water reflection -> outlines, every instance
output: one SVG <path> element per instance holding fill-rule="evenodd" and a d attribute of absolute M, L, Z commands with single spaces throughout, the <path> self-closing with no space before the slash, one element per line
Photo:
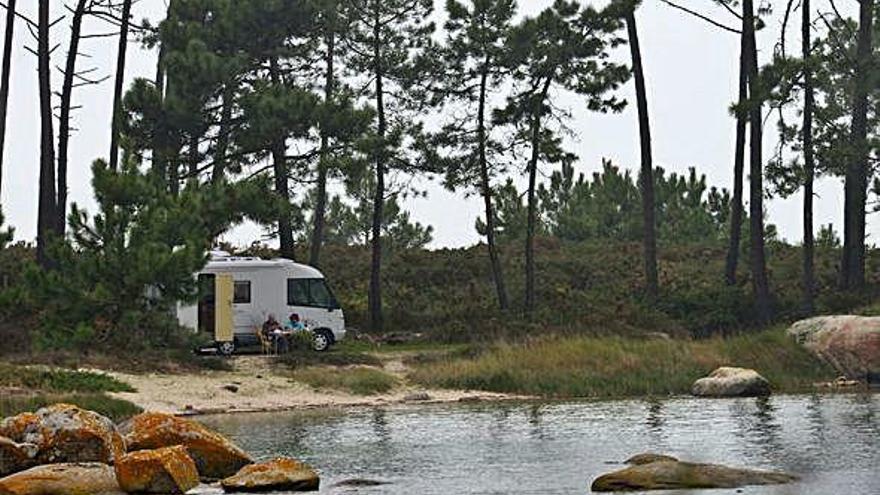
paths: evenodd
<path fill-rule="evenodd" d="M 880 462 L 880 434 L 877 423 L 878 395 L 830 396 L 786 396 L 767 399 L 702 400 L 687 398 L 641 401 L 452 405 L 429 405 L 417 407 L 366 409 L 339 414 L 287 414 L 205 419 L 261 459 L 285 453 L 313 463 L 322 473 L 322 493 L 446 495 L 450 493 L 486 494 L 580 494 L 597 475 L 618 467 L 606 464 L 647 450 L 671 453 L 687 459 L 758 468 L 787 470 L 804 476 L 805 482 L 785 487 L 751 487 L 746 492 L 754 495 L 821 494 L 831 493 L 862 494 L 880 493 L 880 480 L 875 471 Z M 335 482 L 355 477 L 393 482 L 379 487 L 331 488 Z M 735 491 L 693 491 L 688 494 L 724 495 Z"/>

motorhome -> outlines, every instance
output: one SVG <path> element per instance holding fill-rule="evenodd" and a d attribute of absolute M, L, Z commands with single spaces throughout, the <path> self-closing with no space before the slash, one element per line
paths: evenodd
<path fill-rule="evenodd" d="M 266 259 L 232 256 L 222 251 L 213 251 L 207 264 L 197 275 L 200 287 L 200 298 L 196 304 L 178 306 L 177 316 L 181 325 L 212 336 L 220 353 L 228 356 L 243 347 L 258 343 L 258 332 L 271 313 L 282 323 L 292 314 L 296 313 L 311 332 L 314 350 L 324 351 L 345 337 L 345 322 L 343 312 L 321 272 L 313 267 L 285 259 Z"/>

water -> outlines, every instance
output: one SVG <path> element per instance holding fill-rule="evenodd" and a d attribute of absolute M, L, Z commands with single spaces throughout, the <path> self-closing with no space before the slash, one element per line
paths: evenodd
<path fill-rule="evenodd" d="M 717 494 L 732 493 L 787 495 L 802 494 L 880 494 L 880 394 L 848 394 L 844 395 L 778 396 L 767 399 L 707 399 L 677 398 L 655 401 L 638 400 L 589 402 L 461 404 L 210 417 L 203 419 L 260 459 L 282 455 L 296 457 L 318 468 L 322 478 L 322 494 L 566 494 L 589 493 L 589 485 L 597 475 L 622 467 L 614 463 L 644 451 L 667 453 L 688 460 L 784 471 L 802 476 L 802 481 L 789 485 L 732 490 L 670 491 L 661 493 Z M 372 487 L 334 487 L 334 483 L 356 477 L 391 483 Z"/>

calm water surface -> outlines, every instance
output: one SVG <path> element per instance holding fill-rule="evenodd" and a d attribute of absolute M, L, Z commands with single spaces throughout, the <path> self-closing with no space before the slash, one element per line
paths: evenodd
<path fill-rule="evenodd" d="M 662 493 L 716 494 L 733 493 L 786 495 L 803 494 L 880 494 L 880 394 L 849 394 L 843 395 L 779 396 L 768 399 L 734 399 L 702 400 L 679 398 L 654 401 L 630 401 L 429 405 L 341 411 L 325 411 L 209 417 L 203 419 L 260 459 L 283 455 L 301 458 L 321 471 L 323 494 L 566 494 L 589 493 L 589 485 L 596 476 L 621 467 L 614 463 L 636 453 L 650 451 L 673 454 L 681 459 L 791 472 L 802 476 L 802 482 L 777 487 L 747 487 L 740 490 L 667 491 Z M 372 487 L 333 487 L 336 482 L 354 478 L 385 481 L 391 484 Z"/>

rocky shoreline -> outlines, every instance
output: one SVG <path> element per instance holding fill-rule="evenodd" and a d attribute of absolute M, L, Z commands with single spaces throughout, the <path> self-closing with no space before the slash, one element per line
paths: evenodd
<path fill-rule="evenodd" d="M 252 457 L 223 436 L 192 420 L 164 413 L 152 412 L 143 413 L 119 425 L 96 413 L 68 404 L 56 404 L 30 413 L 24 413 L 0 421 L 0 495 L 67 495 L 79 493 L 98 495 L 115 495 L 129 493 L 182 494 L 204 483 L 218 482 L 223 491 L 231 493 L 274 490 L 311 491 L 319 489 L 320 479 L 315 470 L 295 459 L 281 458 L 257 464 Z"/>

